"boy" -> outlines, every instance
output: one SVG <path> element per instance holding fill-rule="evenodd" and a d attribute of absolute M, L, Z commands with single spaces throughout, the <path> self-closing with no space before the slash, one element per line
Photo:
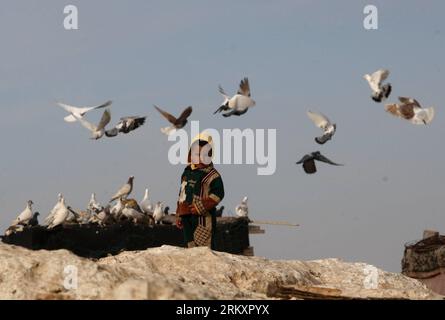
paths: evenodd
<path fill-rule="evenodd" d="M 186 247 L 206 246 L 215 250 L 214 238 L 216 227 L 216 206 L 220 203 L 224 196 L 224 189 L 223 182 L 220 175 L 213 166 L 212 159 L 213 152 L 212 147 L 212 138 L 209 136 L 200 135 L 198 139 L 192 143 L 188 156 L 188 161 L 189 165 L 185 168 L 181 178 L 181 186 L 176 213 L 177 218 L 176 225 L 183 230 Z"/>

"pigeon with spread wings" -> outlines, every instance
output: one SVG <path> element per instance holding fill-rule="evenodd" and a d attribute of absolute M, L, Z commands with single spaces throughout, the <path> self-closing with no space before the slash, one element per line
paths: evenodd
<path fill-rule="evenodd" d="M 96 140 L 102 138 L 105 133 L 105 128 L 111 120 L 110 110 L 105 110 L 99 123 L 97 126 L 87 121 L 82 117 L 80 117 L 76 114 L 72 114 L 80 123 L 92 133 L 91 139 Z"/>
<path fill-rule="evenodd" d="M 381 102 L 387 99 L 391 93 L 392 87 L 390 83 L 383 85 L 382 84 L 383 81 L 386 80 L 389 75 L 389 71 L 385 69 L 381 69 L 370 75 L 368 74 L 364 75 L 364 78 L 368 83 L 372 90 L 372 94 L 371 98 L 376 102 Z"/>
<path fill-rule="evenodd" d="M 228 117 L 233 115 L 240 116 L 246 113 L 250 107 L 256 106 L 256 102 L 251 98 L 251 92 L 248 78 L 246 76 L 240 83 L 238 92 L 232 97 L 228 96 L 225 92 L 223 88 L 219 85 L 219 93 L 223 96 L 224 100 L 222 104 L 214 113 L 215 114 L 224 111 L 230 111 L 223 114 L 224 117 Z"/>
<path fill-rule="evenodd" d="M 111 105 L 113 101 L 108 101 L 103 104 L 95 106 L 87 107 L 78 107 L 58 102 L 57 101 L 57 105 L 61 107 L 70 114 L 63 119 L 67 122 L 73 122 L 77 121 L 76 115 L 79 118 L 81 118 L 87 113 L 93 110 L 94 110 L 107 107 Z"/>
<path fill-rule="evenodd" d="M 108 130 L 105 131 L 105 135 L 108 137 L 114 137 L 118 135 L 120 133 L 128 134 L 130 132 L 135 130 L 146 123 L 146 117 L 141 117 L 135 116 L 133 117 L 125 117 L 121 118 L 119 122 L 112 129 Z"/>
<path fill-rule="evenodd" d="M 300 161 L 296 162 L 296 164 L 303 164 L 303 167 L 304 171 L 308 174 L 312 174 L 316 172 L 317 172 L 316 166 L 315 164 L 315 160 L 327 163 L 331 165 L 339 166 L 343 166 L 342 164 L 338 164 L 332 161 L 324 156 L 318 151 L 310 153 L 304 156 Z"/>
<path fill-rule="evenodd" d="M 435 111 L 434 107 L 427 108 L 423 108 L 417 100 L 412 98 L 406 97 L 399 97 L 400 104 L 387 104 L 384 109 L 389 113 L 395 116 L 409 121 L 413 124 L 420 125 L 426 125 L 432 122 L 433 118 L 434 120 Z"/>
<path fill-rule="evenodd" d="M 161 109 L 157 106 L 155 105 L 156 110 L 162 114 L 172 125 L 168 127 L 162 128 L 161 127 L 161 132 L 162 132 L 167 135 L 169 135 L 175 131 L 176 129 L 180 129 L 184 127 L 187 123 L 188 122 L 188 118 L 191 114 L 193 110 L 191 106 L 187 107 L 178 118 L 175 117 L 169 113 Z"/>
<path fill-rule="evenodd" d="M 320 113 L 317 113 L 309 111 L 307 113 L 308 117 L 312 120 L 315 125 L 323 130 L 323 135 L 319 137 L 316 137 L 315 140 L 318 144 L 323 144 L 332 139 L 332 138 L 336 131 L 336 124 L 331 123 L 331 121 L 324 115 Z"/>

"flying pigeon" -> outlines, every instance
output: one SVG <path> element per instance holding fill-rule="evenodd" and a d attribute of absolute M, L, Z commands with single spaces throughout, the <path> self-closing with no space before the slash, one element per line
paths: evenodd
<path fill-rule="evenodd" d="M 316 172 L 317 171 L 315 163 L 315 160 L 324 162 L 333 165 L 338 166 L 342 166 L 342 164 L 338 164 L 333 162 L 327 158 L 322 155 L 319 151 L 318 151 L 310 153 L 304 156 L 300 161 L 296 162 L 296 164 L 303 164 L 303 168 L 306 173 L 308 174 L 312 174 Z"/>
<path fill-rule="evenodd" d="M 149 190 L 147 189 L 145 189 L 145 193 L 143 199 L 140 204 L 141 210 L 146 214 L 152 214 L 153 212 L 153 206 L 149 198 Z"/>
<path fill-rule="evenodd" d="M 154 209 L 153 216 L 154 219 L 156 224 L 159 224 L 162 220 L 165 215 L 163 208 L 163 206 L 162 202 L 157 202 Z"/>
<path fill-rule="evenodd" d="M 57 101 L 57 105 L 58 105 L 67 111 L 67 112 L 71 114 L 67 116 L 63 119 L 67 122 L 73 122 L 77 121 L 77 118 L 81 118 L 88 112 L 93 110 L 107 107 L 111 105 L 113 101 L 108 101 L 103 104 L 97 106 L 87 107 L 77 107 L 58 102 Z"/>
<path fill-rule="evenodd" d="M 387 79 L 389 75 L 389 71 L 385 69 L 381 69 L 370 75 L 368 74 L 364 75 L 364 79 L 368 82 L 373 92 L 371 98 L 376 102 L 381 102 L 387 99 L 391 93 L 392 87 L 390 83 L 388 83 L 382 86 L 382 82 Z"/>
<path fill-rule="evenodd" d="M 316 136 L 315 141 L 319 144 L 323 144 L 330 140 L 335 133 L 336 131 L 336 124 L 331 123 L 331 121 L 324 115 L 320 113 L 316 113 L 309 111 L 307 113 L 308 117 L 312 120 L 315 125 L 323 130 L 323 136 L 317 137 Z"/>
<path fill-rule="evenodd" d="M 130 176 L 126 184 L 122 186 L 116 194 L 111 198 L 110 202 L 111 202 L 122 197 L 122 198 L 126 199 L 127 196 L 131 193 L 133 188 L 133 184 L 134 176 Z"/>
<path fill-rule="evenodd" d="M 90 131 L 91 131 L 92 135 L 91 139 L 96 140 L 102 138 L 105 133 L 105 128 L 111 120 L 110 110 L 105 110 L 101 119 L 98 125 L 96 126 L 75 114 L 72 115 L 86 128 Z"/>
<path fill-rule="evenodd" d="M 119 122 L 118 122 L 114 128 L 105 131 L 105 135 L 108 137 L 114 137 L 118 135 L 120 133 L 128 134 L 130 132 L 135 130 L 144 124 L 146 120 L 146 117 L 141 117 L 136 116 L 132 117 L 122 117 Z"/>
<path fill-rule="evenodd" d="M 256 102 L 251 98 L 251 93 L 250 88 L 249 81 L 246 76 L 240 83 L 238 92 L 233 97 L 229 97 L 221 86 L 219 86 L 219 92 L 224 98 L 222 105 L 213 113 L 215 114 L 224 111 L 231 111 L 223 114 L 224 117 L 228 117 L 233 115 L 240 116 L 246 113 L 250 107 L 256 106 Z"/>
<path fill-rule="evenodd" d="M 169 135 L 175 131 L 176 129 L 180 129 L 184 127 L 187 123 L 188 122 L 188 118 L 191 114 L 193 110 L 191 106 L 187 107 L 178 118 L 175 117 L 169 113 L 165 111 L 164 111 L 155 105 L 154 107 L 172 124 L 172 126 L 163 128 L 161 128 L 161 132 L 167 135 Z"/>
<path fill-rule="evenodd" d="M 32 200 L 29 200 L 26 207 L 12 223 L 11 227 L 12 226 L 21 225 L 28 225 L 30 221 L 33 217 L 33 213 L 32 208 L 33 203 Z"/>
<path fill-rule="evenodd" d="M 248 215 L 248 206 L 247 202 L 248 200 L 248 196 L 244 197 L 240 205 L 236 206 L 235 211 L 237 216 L 240 217 L 247 217 Z"/>
<path fill-rule="evenodd" d="M 409 121 L 413 124 L 420 125 L 426 125 L 432 122 L 435 114 L 435 110 L 434 107 L 426 108 L 422 108 L 418 101 L 412 98 L 406 97 L 399 97 L 400 104 L 387 104 L 384 109 L 391 114 L 395 116 Z"/>

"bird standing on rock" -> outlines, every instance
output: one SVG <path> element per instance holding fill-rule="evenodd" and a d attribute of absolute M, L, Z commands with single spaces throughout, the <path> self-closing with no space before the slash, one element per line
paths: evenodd
<path fill-rule="evenodd" d="M 111 198 L 110 202 L 112 202 L 117 199 L 121 198 L 126 199 L 130 193 L 131 193 L 133 188 L 133 184 L 134 176 L 130 176 L 126 184 L 122 186 L 116 194 Z"/>
<path fill-rule="evenodd" d="M 32 200 L 28 200 L 26 207 L 12 223 L 11 227 L 12 226 L 21 225 L 28 225 L 28 224 L 33 217 L 33 213 L 32 208 L 33 202 Z"/>

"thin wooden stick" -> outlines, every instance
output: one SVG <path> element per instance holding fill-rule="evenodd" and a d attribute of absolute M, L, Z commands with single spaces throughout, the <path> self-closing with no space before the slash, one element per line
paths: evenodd
<path fill-rule="evenodd" d="M 255 224 L 261 224 L 274 225 L 291 226 L 297 227 L 301 225 L 297 224 L 293 224 L 288 222 L 278 221 L 250 221 L 250 223 Z"/>

